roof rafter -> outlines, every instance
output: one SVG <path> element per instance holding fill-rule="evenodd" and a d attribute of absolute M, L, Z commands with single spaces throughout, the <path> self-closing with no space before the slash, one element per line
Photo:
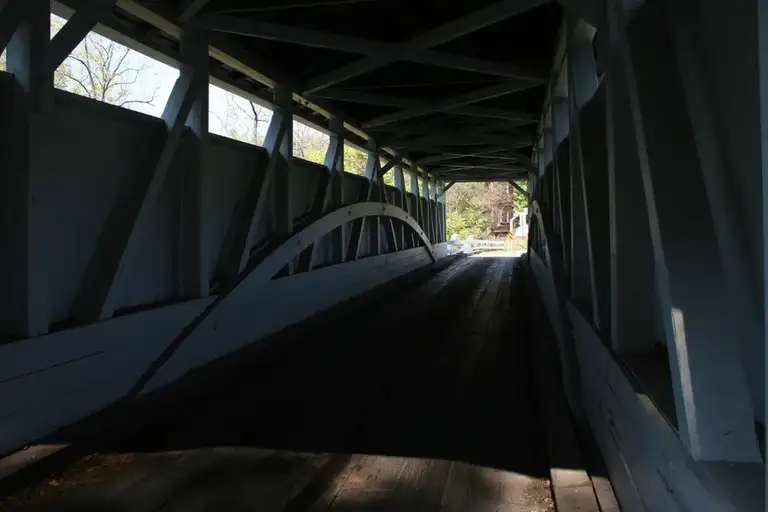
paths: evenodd
<path fill-rule="evenodd" d="M 368 55 L 370 59 L 386 60 L 387 63 L 402 60 L 448 68 L 481 73 L 508 78 L 516 78 L 529 87 L 533 87 L 544 84 L 546 80 L 542 74 L 520 68 L 506 63 L 489 61 L 471 57 L 466 57 L 428 50 L 413 52 L 409 43 L 389 43 L 318 31 L 292 26 L 265 22 L 235 16 L 210 14 L 196 17 L 193 22 L 197 26 L 205 29 L 331 50 Z M 315 87 L 311 83 L 304 87 L 305 92 L 315 92 L 324 87 Z"/>
<path fill-rule="evenodd" d="M 308 96 L 315 98 L 320 98 L 348 102 L 407 109 L 431 109 L 435 107 L 423 101 L 388 95 L 339 90 L 326 90 Z M 449 113 L 469 117 L 497 118 L 520 121 L 532 118 L 531 114 L 504 109 L 481 107 L 457 107 L 446 111 Z"/>
<path fill-rule="evenodd" d="M 367 128 L 379 126 L 426 115 L 453 110 L 464 106 L 513 93 L 526 88 L 525 83 L 518 80 L 509 80 L 501 83 L 438 101 L 431 105 L 424 105 L 377 117 L 362 123 L 363 128 Z M 512 120 L 524 122 L 538 122 L 540 116 L 536 114 L 520 113 Z"/>
<path fill-rule="evenodd" d="M 398 60 L 410 60 L 418 58 L 424 59 L 424 55 L 435 54 L 428 49 L 440 45 L 499 22 L 548 2 L 548 0 L 503 0 L 442 25 L 410 39 L 401 46 L 398 53 L 383 55 L 373 55 L 358 61 L 329 72 L 310 80 L 305 88 L 306 92 L 313 92 L 380 68 Z M 533 78 L 537 80 L 541 78 L 537 73 L 526 78 Z"/>

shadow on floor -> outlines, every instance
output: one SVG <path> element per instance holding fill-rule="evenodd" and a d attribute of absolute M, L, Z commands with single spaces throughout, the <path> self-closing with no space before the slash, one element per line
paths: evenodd
<path fill-rule="evenodd" d="M 0 503 L 0 510 L 43 508 L 47 510 L 326 510 L 483 510 L 518 504 L 528 510 L 553 511 L 548 484 L 550 463 L 568 468 L 568 461 L 546 461 L 531 368 L 524 293 L 513 281 L 515 259 L 474 258 L 461 260 L 420 285 L 372 305 L 365 313 L 308 334 L 289 351 L 266 357 L 188 400 L 168 402 L 163 417 L 130 435 L 112 436 L 97 451 L 38 485 Z"/>

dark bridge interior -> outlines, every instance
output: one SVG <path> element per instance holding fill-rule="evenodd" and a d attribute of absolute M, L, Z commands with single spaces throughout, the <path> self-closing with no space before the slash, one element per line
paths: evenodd
<path fill-rule="evenodd" d="M 0 0 L 0 395 L 0 510 L 123 511 L 256 510 L 278 512 L 350 510 L 601 512 L 756 511 L 765 509 L 765 189 L 767 178 L 768 18 L 759 1 L 569 0 Z M 90 37 L 104 38 L 167 64 L 167 97 L 149 115 L 56 81 Z M 517 229 L 500 240 L 452 240 L 446 192 L 455 182 L 506 182 L 528 200 L 524 253 L 469 257 L 463 252 L 515 246 Z M 223 95 L 211 85 L 272 113 L 246 122 L 252 133 L 243 138 L 210 121 Z M 295 121 L 321 131 L 311 155 L 296 149 L 302 138 Z"/>
<path fill-rule="evenodd" d="M 412 157 L 438 179 L 507 179 L 511 175 L 524 179 L 536 139 L 563 11 L 558 3 L 539 0 L 479 1 L 474 2 L 355 0 L 260 1 L 256 2 L 221 0 L 182 2 L 159 0 L 140 2 L 173 19 L 215 32 L 210 40 L 223 48 L 237 48 L 263 72 L 315 104 L 299 106 L 296 113 L 323 124 L 315 106 L 324 107 L 377 138 L 379 145 Z M 110 21 L 143 43 L 167 51 L 177 43 L 144 21 L 123 15 Z M 225 65 L 211 60 L 211 75 L 271 101 L 272 93 L 266 86 Z M 367 142 L 353 131 L 348 138 L 364 146 Z"/>

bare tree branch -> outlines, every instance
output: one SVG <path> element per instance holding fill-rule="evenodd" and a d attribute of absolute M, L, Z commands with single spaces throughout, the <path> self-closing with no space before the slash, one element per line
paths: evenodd
<path fill-rule="evenodd" d="M 152 105 L 155 99 L 160 86 L 156 85 L 151 94 L 145 94 L 141 97 L 135 97 L 133 86 L 138 82 L 141 74 L 151 68 L 145 64 L 130 66 L 130 55 L 135 55 L 132 51 L 116 42 L 91 32 L 83 41 L 76 51 L 67 58 L 78 64 L 82 69 L 77 72 L 70 70 L 60 70 L 60 74 L 63 78 L 76 86 L 80 93 L 92 98 L 120 106 L 139 105 Z"/>

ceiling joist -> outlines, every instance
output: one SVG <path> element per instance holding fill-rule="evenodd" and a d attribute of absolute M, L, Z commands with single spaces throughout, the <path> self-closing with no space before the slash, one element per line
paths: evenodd
<path fill-rule="evenodd" d="M 423 60 L 425 52 L 428 58 L 430 54 L 435 54 L 430 49 L 522 13 L 545 3 L 549 0 L 504 0 L 478 10 L 419 35 L 398 46 L 398 52 L 387 54 L 372 54 L 365 58 L 322 75 L 310 80 L 305 88 L 306 92 L 313 92 L 378 69 L 399 60 L 411 60 L 420 54 Z M 539 73 L 525 73 L 526 77 L 521 74 L 515 78 L 533 80 L 539 84 L 542 77 Z"/>
<path fill-rule="evenodd" d="M 199 16 L 193 21 L 194 25 L 204 29 L 338 51 L 368 55 L 372 59 L 384 60 L 388 63 L 402 60 L 441 67 L 488 74 L 494 76 L 519 79 L 523 87 L 534 87 L 546 83 L 544 76 L 509 64 L 427 50 L 417 52 L 413 52 L 409 43 L 389 43 L 306 29 L 298 27 L 258 21 L 253 19 L 227 15 L 208 14 Z M 323 88 L 311 83 L 304 87 L 305 92 L 314 92 Z M 360 66 L 356 62 L 349 66 Z"/>
<path fill-rule="evenodd" d="M 438 101 L 431 105 L 420 106 L 381 116 L 362 123 L 364 129 L 383 125 L 436 113 L 453 110 L 474 103 L 510 94 L 528 87 L 518 80 L 511 80 L 456 96 Z M 519 113 L 513 121 L 536 123 L 538 119 L 538 114 Z"/>

